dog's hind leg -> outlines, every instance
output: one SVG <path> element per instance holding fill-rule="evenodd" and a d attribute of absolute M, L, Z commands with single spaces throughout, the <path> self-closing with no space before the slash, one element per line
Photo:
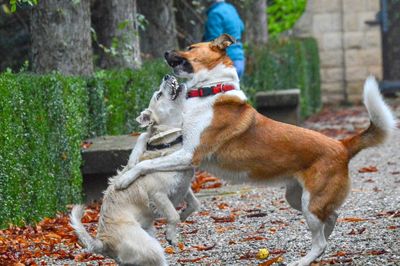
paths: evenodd
<path fill-rule="evenodd" d="M 328 218 L 325 222 L 325 227 L 324 231 L 325 237 L 327 240 L 333 231 L 336 224 L 337 218 L 338 218 L 338 214 L 335 210 Z"/>
<path fill-rule="evenodd" d="M 325 237 L 324 230 L 325 225 L 323 221 L 322 221 L 314 214 L 310 211 L 309 206 L 310 198 L 310 194 L 308 191 L 304 190 L 302 197 L 302 208 L 304 216 L 308 226 L 311 231 L 312 235 L 312 247 L 310 252 L 308 252 L 306 256 L 295 262 L 289 264 L 289 266 L 307 266 L 321 255 L 324 251 L 327 245 Z"/>
<path fill-rule="evenodd" d="M 157 194 L 153 195 L 153 199 L 157 207 L 157 210 L 161 212 L 164 217 L 166 217 L 167 221 L 166 234 L 166 238 L 169 243 L 173 245 L 177 245 L 177 225 L 180 220 L 180 217 L 173 204 L 169 199 L 167 195 L 162 193 L 156 193 Z"/>
<path fill-rule="evenodd" d="M 189 188 L 184 200 L 186 201 L 187 206 L 180 214 L 180 219 L 181 221 L 185 221 L 193 212 L 199 209 L 200 205 L 200 203 L 193 193 L 193 191 Z"/>
<path fill-rule="evenodd" d="M 302 197 L 303 189 L 297 180 L 292 180 L 286 184 L 286 191 L 285 196 L 287 201 L 291 207 L 299 211 L 302 211 Z"/>

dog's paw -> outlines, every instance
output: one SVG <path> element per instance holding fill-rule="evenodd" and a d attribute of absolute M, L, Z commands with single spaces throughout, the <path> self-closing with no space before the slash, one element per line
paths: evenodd
<path fill-rule="evenodd" d="M 137 179 L 137 177 L 134 172 L 133 172 L 130 170 L 126 172 L 121 176 L 114 181 L 114 185 L 117 190 L 121 190 L 125 189 L 133 182 Z"/>

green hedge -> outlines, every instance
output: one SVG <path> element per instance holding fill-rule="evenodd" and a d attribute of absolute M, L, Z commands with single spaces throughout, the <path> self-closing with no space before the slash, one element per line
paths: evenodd
<path fill-rule="evenodd" d="M 268 45 L 261 47 L 250 47 L 248 50 L 248 58 L 246 75 L 244 78 L 243 87 L 252 102 L 254 101 L 254 96 L 257 91 L 290 89 L 297 88 L 301 88 L 301 116 L 306 117 L 319 110 L 321 106 L 320 84 L 319 63 L 319 59 L 317 42 L 312 38 L 305 38 L 303 39 L 289 39 L 271 40 Z"/>
<path fill-rule="evenodd" d="M 161 61 L 151 61 L 145 63 L 142 68 L 136 71 L 127 70 L 123 71 L 99 71 L 88 82 L 89 86 L 90 110 L 90 136 L 103 135 L 114 135 L 125 134 L 140 130 L 135 119 L 140 113 L 144 109 L 148 106 L 149 101 L 155 89 L 158 88 L 163 76 L 170 71 L 166 64 Z"/>
<path fill-rule="evenodd" d="M 80 154 L 80 143 L 86 131 L 87 115 L 87 95 L 84 81 L 78 78 L 67 78 L 59 75 L 35 76 L 22 74 L 16 75 L 7 73 L 0 75 L 0 196 L 0 227 L 5 227 L 9 223 L 20 224 L 37 220 L 44 216 L 53 216 L 57 210 L 63 210 L 67 204 L 81 201 L 81 188 L 82 178 L 80 172 L 81 159 Z"/>
<path fill-rule="evenodd" d="M 46 216 L 52 216 L 58 211 L 64 210 L 67 204 L 80 202 L 82 198 L 82 186 L 80 144 L 83 139 L 91 136 L 124 134 L 139 130 L 134 119 L 147 106 L 150 98 L 168 69 L 164 62 L 147 62 L 139 71 L 99 71 L 92 78 L 66 77 L 56 74 L 41 76 L 26 74 L 14 74 L 8 73 L 0 74 L 0 207 L 0 228 L 6 227 L 9 223 L 19 225 L 36 221 Z"/>

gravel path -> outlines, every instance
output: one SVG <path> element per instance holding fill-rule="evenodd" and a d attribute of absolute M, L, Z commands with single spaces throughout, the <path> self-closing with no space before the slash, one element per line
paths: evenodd
<path fill-rule="evenodd" d="M 267 187 L 248 185 L 226 185 L 219 189 L 204 190 L 197 194 L 202 203 L 201 210 L 189 218 L 189 222 L 180 224 L 179 229 L 181 246 L 170 249 L 164 239 L 164 224 L 159 224 L 158 238 L 170 252 L 167 256 L 170 265 L 258 265 L 266 260 L 260 260 L 255 257 L 259 249 L 264 248 L 269 249 L 270 255 L 269 259 L 283 256 L 283 265 L 305 254 L 311 246 L 310 234 L 300 213 L 290 208 L 285 201 L 283 187 Z M 400 134 L 396 133 L 393 139 L 384 146 L 363 151 L 350 162 L 350 173 L 352 181 L 352 191 L 340 211 L 340 220 L 329 240 L 327 249 L 318 265 L 400 265 Z M 340 137 L 359 128 L 364 128 L 368 123 L 367 115 L 363 107 L 354 107 L 334 112 L 328 111 L 305 122 L 305 126 L 331 135 Z M 46 261 L 51 265 L 77 265 L 71 261 L 58 261 L 47 258 Z M 110 265 L 111 260 L 81 264 L 83 265 Z M 400 107 L 396 107 L 396 113 L 400 117 Z"/>

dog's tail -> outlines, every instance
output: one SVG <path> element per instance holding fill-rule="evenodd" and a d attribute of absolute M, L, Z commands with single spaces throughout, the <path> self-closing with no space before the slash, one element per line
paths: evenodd
<path fill-rule="evenodd" d="M 102 253 L 103 249 L 103 243 L 98 239 L 93 238 L 86 230 L 83 225 L 81 221 L 84 211 L 84 206 L 82 205 L 75 205 L 72 210 L 70 216 L 70 224 L 73 228 L 75 231 L 79 239 L 87 250 L 90 252 L 98 253 Z"/>
<path fill-rule="evenodd" d="M 376 80 L 373 76 L 369 76 L 365 82 L 363 94 L 364 103 L 369 114 L 370 124 L 367 129 L 356 135 L 342 140 L 343 145 L 348 149 L 350 159 L 363 149 L 381 144 L 393 133 L 396 127 L 396 119 L 388 106 L 384 101 L 382 95 L 380 94 L 378 84 Z"/>

